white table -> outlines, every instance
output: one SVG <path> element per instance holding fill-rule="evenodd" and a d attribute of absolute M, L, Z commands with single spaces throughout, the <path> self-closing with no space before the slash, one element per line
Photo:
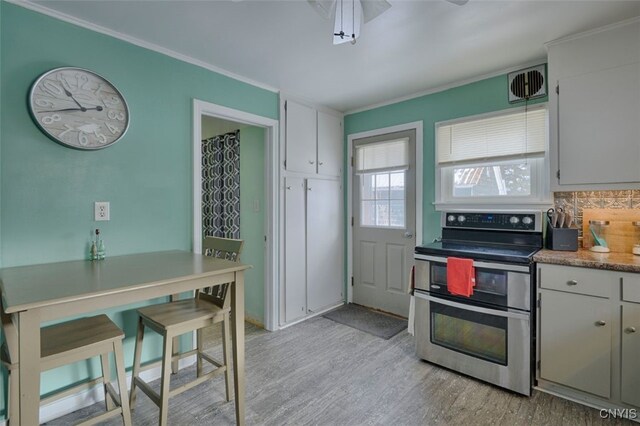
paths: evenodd
<path fill-rule="evenodd" d="M 23 425 L 35 425 L 39 423 L 40 372 L 40 327 L 43 322 L 115 307 L 159 297 L 172 295 L 227 282 L 231 284 L 231 305 L 236 419 L 238 425 L 244 425 L 244 401 L 245 397 L 244 372 L 244 271 L 251 266 L 183 251 L 171 251 L 111 257 L 101 261 L 74 261 L 0 269 L 0 285 L 2 292 L 2 302 L 6 313 L 11 315 L 18 332 L 20 380 L 20 420 Z"/>

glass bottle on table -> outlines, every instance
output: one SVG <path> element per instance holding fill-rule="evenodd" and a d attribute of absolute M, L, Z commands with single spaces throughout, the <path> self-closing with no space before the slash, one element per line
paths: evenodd
<path fill-rule="evenodd" d="M 96 258 L 97 260 L 101 260 L 105 259 L 106 255 L 104 242 L 103 240 L 100 236 L 100 230 L 96 228 L 96 244 L 97 250 L 96 254 L 97 254 Z"/>

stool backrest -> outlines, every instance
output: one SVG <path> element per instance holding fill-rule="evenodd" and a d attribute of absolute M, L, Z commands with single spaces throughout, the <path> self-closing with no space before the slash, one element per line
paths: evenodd
<path fill-rule="evenodd" d="M 203 241 L 203 254 L 207 256 L 238 262 L 240 261 L 240 255 L 243 247 L 244 241 L 239 239 L 230 239 L 218 237 L 206 236 Z M 227 297 L 228 283 L 199 290 L 196 296 L 197 297 L 210 301 L 222 308 L 227 308 L 230 303 Z"/>

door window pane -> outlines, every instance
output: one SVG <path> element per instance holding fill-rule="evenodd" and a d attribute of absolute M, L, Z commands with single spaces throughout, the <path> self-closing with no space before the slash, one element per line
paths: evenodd
<path fill-rule="evenodd" d="M 361 223 L 362 226 L 374 227 L 381 227 L 404 228 L 406 223 L 405 192 L 405 171 L 393 171 L 391 172 L 372 173 L 360 175 L 361 189 L 360 187 Z"/>

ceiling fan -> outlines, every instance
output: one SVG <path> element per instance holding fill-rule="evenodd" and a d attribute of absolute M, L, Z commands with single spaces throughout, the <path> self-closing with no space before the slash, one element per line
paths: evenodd
<path fill-rule="evenodd" d="M 360 34 L 360 29 L 361 23 L 366 23 L 374 19 L 390 8 L 391 4 L 385 0 L 307 0 L 318 13 L 325 18 L 329 19 L 335 14 L 333 40 L 333 45 L 349 42 L 354 45 Z M 465 5 L 469 0 L 445 0 L 451 3 L 458 5 Z"/>

